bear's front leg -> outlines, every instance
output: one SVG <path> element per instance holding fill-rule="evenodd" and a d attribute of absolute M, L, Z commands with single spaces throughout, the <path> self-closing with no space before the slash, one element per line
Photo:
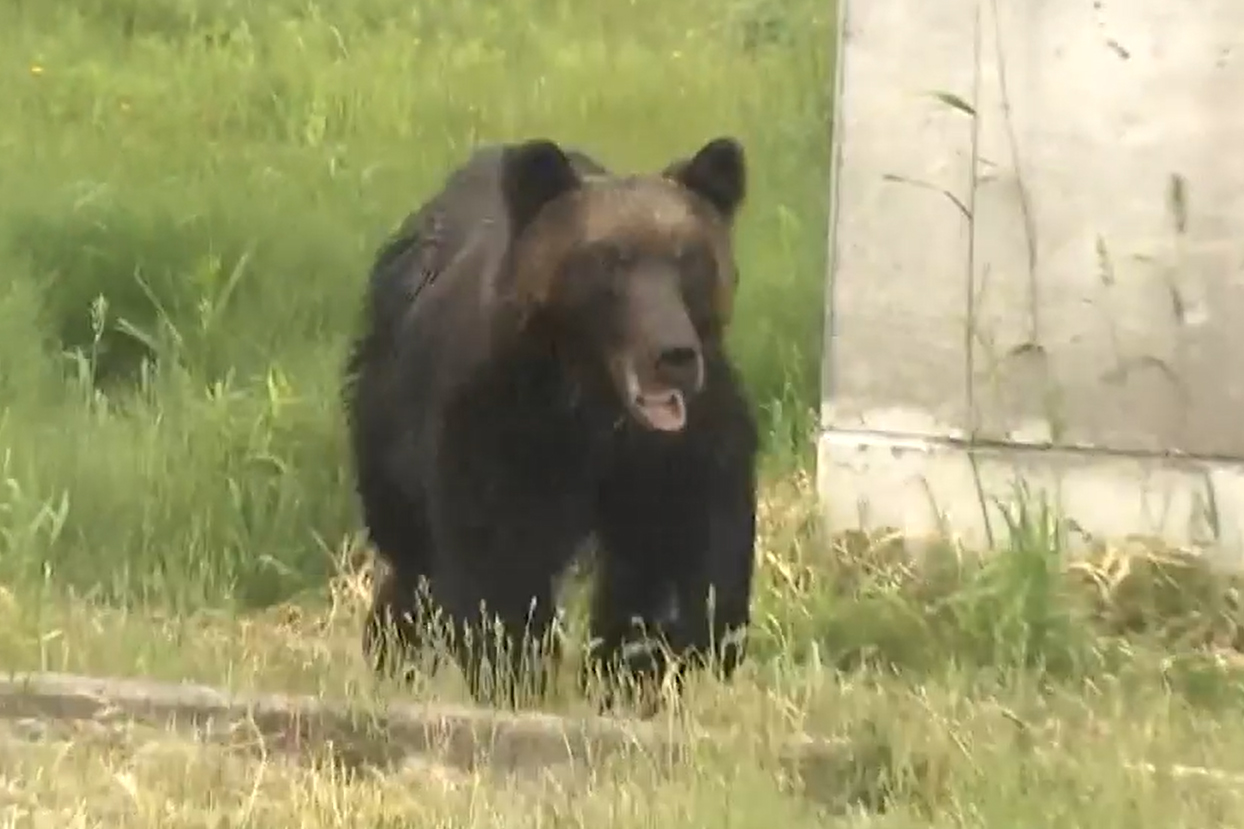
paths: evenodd
<path fill-rule="evenodd" d="M 666 628 L 674 619 L 676 608 L 675 582 L 667 570 L 668 562 L 647 559 L 647 552 L 661 552 L 657 539 L 649 538 L 650 544 L 643 543 L 643 521 L 627 530 L 620 527 L 611 532 L 601 531 L 602 550 L 596 568 L 590 615 L 589 645 L 580 676 L 580 691 L 589 695 L 595 679 L 603 682 L 601 711 L 613 708 L 620 698 L 630 699 L 648 714 L 656 709 L 640 700 L 652 695 L 654 684 L 660 682 L 666 670 Z"/>
<path fill-rule="evenodd" d="M 429 675 L 434 674 L 441 664 L 436 650 L 428 647 L 428 632 L 437 615 L 435 606 L 422 575 L 379 559 L 377 563 L 371 606 L 364 623 L 362 642 L 363 653 L 376 674 L 385 677 L 396 675 L 400 682 L 408 685 L 414 682 L 420 660 L 426 658 L 425 666 Z"/>
<path fill-rule="evenodd" d="M 603 488 L 600 511 L 600 535 L 605 559 L 593 607 L 592 637 L 595 642 L 588 669 L 605 668 L 612 677 L 620 663 L 630 678 L 642 681 L 662 678 L 670 666 L 667 654 L 682 663 L 671 678 L 679 685 L 683 666 L 700 667 L 710 660 L 719 676 L 729 680 L 743 657 L 742 637 L 750 621 L 756 526 L 756 481 L 749 455 L 740 452 L 736 461 L 709 454 L 698 457 L 688 452 L 646 458 L 621 469 Z M 655 636 L 659 640 L 646 647 L 637 647 L 636 639 Z"/>
<path fill-rule="evenodd" d="M 432 590 L 452 623 L 453 653 L 463 673 L 470 694 L 477 703 L 518 709 L 529 698 L 541 699 L 548 692 L 550 680 L 562 652 L 553 628 L 555 613 L 553 581 L 530 578 L 507 578 L 502 574 L 466 570 L 437 576 Z"/>
<path fill-rule="evenodd" d="M 694 540 L 686 551 L 687 565 L 680 571 L 675 589 L 677 612 L 669 632 L 672 650 L 691 667 L 704 668 L 707 660 L 719 679 L 729 681 L 744 658 L 746 633 L 750 623 L 750 609 L 755 561 L 756 515 L 756 483 L 750 470 L 735 470 L 709 480 L 703 490 L 699 507 L 688 520 L 695 525 L 687 535 Z"/>
<path fill-rule="evenodd" d="M 582 487 L 509 486 L 506 477 L 495 474 L 488 483 L 468 488 L 466 477 L 438 492 L 436 560 L 431 581 L 434 599 L 453 622 L 455 638 L 454 652 L 474 698 L 481 703 L 517 705 L 529 693 L 540 699 L 547 691 L 562 650 L 553 628 L 557 580 L 572 558 L 583 535 Z"/>
<path fill-rule="evenodd" d="M 433 552 L 424 499 L 416 486 L 405 488 L 373 457 L 361 449 L 357 485 L 369 539 L 376 552 L 371 606 L 364 624 L 361 649 L 375 672 L 383 676 L 398 674 L 407 683 L 414 678 L 416 664 L 428 656 L 427 669 L 434 673 L 439 663 L 434 652 L 428 653 L 428 620 L 435 617 L 435 608 L 424 584 Z"/>

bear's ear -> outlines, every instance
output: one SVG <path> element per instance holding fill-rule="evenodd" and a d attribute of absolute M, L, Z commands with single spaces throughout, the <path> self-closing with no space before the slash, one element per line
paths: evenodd
<path fill-rule="evenodd" d="M 502 162 L 501 185 L 511 224 L 511 231 L 515 237 L 534 219 L 545 205 L 580 186 L 581 182 L 570 160 L 556 143 L 547 139 L 535 139 L 506 149 Z"/>
<path fill-rule="evenodd" d="M 731 220 L 744 199 L 746 191 L 746 162 L 743 147 L 737 140 L 729 137 L 719 137 L 708 142 L 689 159 L 677 161 L 666 168 L 662 174 L 708 201 L 727 221 Z"/>

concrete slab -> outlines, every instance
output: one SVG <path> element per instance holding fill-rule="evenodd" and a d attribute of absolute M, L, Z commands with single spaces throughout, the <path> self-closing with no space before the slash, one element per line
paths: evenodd
<path fill-rule="evenodd" d="M 1008 496 L 1017 480 L 1050 491 L 1076 521 L 1094 534 L 1156 533 L 1175 543 L 1230 547 L 1244 557 L 1244 460 L 1244 208 L 1244 14 L 1244 3 L 1218 0 L 1177 8 L 1157 0 L 1049 0 L 1036 4 L 1023 0 L 840 0 L 840 91 L 836 115 L 820 483 L 834 526 L 863 528 L 889 523 L 920 532 L 935 527 L 929 500 L 964 539 L 986 540 L 980 500 Z M 1204 500 L 1219 503 L 1219 518 L 1207 526 L 1198 516 Z M 1154 499 L 1169 503 L 1161 519 L 1152 519 Z M 974 475 L 968 447 L 981 447 Z"/>
<path fill-rule="evenodd" d="M 826 508 L 832 527 L 891 528 L 914 540 L 955 539 L 976 550 L 1006 543 L 1009 533 L 1008 510 L 1013 517 L 1016 496 L 1022 494 L 1034 508 L 1048 505 L 1062 520 L 1061 539 L 1070 553 L 1082 550 L 1093 540 L 1144 537 L 1204 549 L 1225 567 L 1239 566 L 1238 551 L 1244 547 L 1244 467 L 1195 460 L 1068 450 L 958 444 L 918 438 L 827 432 L 821 440 L 818 461 L 818 486 L 827 495 Z"/>

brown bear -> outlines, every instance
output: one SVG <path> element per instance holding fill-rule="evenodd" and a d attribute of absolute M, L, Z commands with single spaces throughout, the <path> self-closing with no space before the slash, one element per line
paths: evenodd
<path fill-rule="evenodd" d="M 388 573 L 378 584 L 362 645 L 378 672 L 397 668 L 424 640 L 423 613 L 433 610 L 452 623 L 454 653 L 477 700 L 494 699 L 480 683 L 482 661 L 513 672 L 524 654 L 558 658 L 558 648 L 531 648 L 553 625 L 557 581 L 587 540 L 595 540 L 596 576 L 591 609 L 588 672 L 650 674 L 709 657 L 727 680 L 743 656 L 743 634 L 749 622 L 755 540 L 757 425 L 723 341 L 737 280 L 731 230 L 745 194 L 745 152 L 734 138 L 716 138 L 657 174 L 615 175 L 584 154 L 543 139 L 479 149 L 407 220 L 378 254 L 371 271 L 364 325 L 349 357 L 345 393 L 356 484 L 368 535 Z M 655 636 L 662 648 L 630 648 L 639 635 Z M 509 637 L 482 637 L 486 617 Z M 536 686 L 543 688 L 550 660 L 541 659 Z"/>

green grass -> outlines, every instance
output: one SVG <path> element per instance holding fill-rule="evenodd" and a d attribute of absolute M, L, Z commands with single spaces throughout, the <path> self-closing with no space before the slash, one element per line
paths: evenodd
<path fill-rule="evenodd" d="M 321 586 L 335 551 L 358 524 L 346 470 L 337 388 L 346 340 L 355 327 L 368 260 L 387 232 L 477 143 L 545 135 L 587 148 L 618 168 L 654 168 L 720 134 L 738 134 L 750 152 L 752 189 L 739 240 L 744 279 L 733 346 L 763 415 L 773 463 L 791 466 L 807 455 L 809 413 L 816 403 L 825 232 L 831 8 L 813 0 L 580 3 L 534 0 L 513 4 L 411 2 L 143 0 L 0 1 L 0 182 L 0 400 L 0 580 L 53 582 L 114 600 L 190 608 L 204 603 L 259 607 Z"/>

